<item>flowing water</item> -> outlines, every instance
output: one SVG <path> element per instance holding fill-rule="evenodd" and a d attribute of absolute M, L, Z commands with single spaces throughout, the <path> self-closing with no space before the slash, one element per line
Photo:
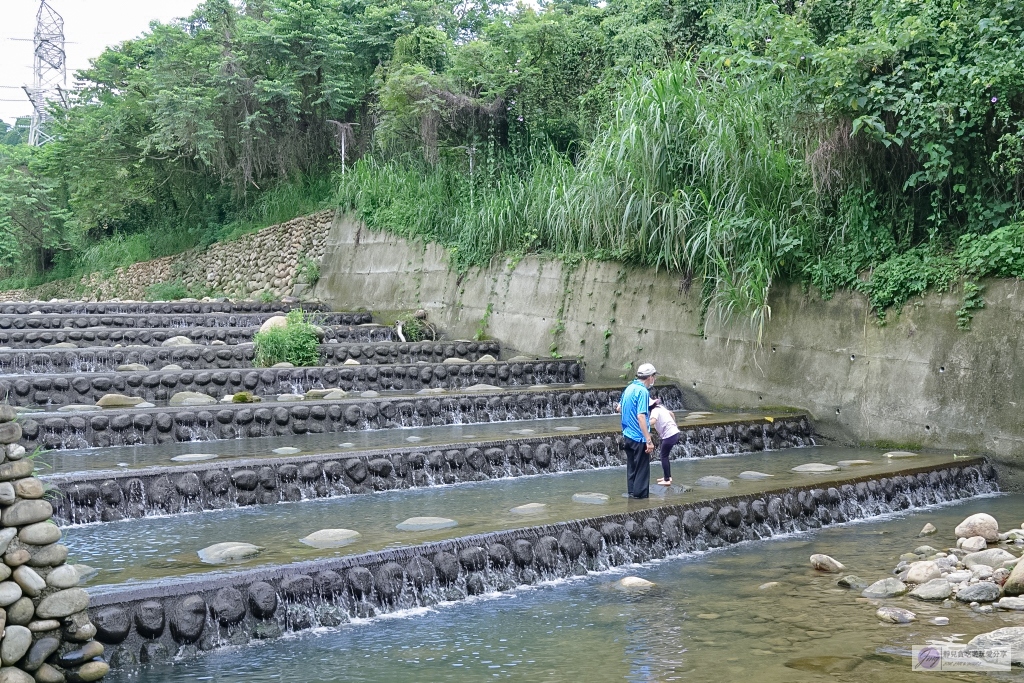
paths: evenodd
<path fill-rule="evenodd" d="M 111 673 L 110 683 L 181 683 L 207 680 L 258 683 L 280 680 L 358 682 L 450 681 L 456 683 L 485 680 L 610 682 L 615 681 L 750 681 L 780 683 L 795 681 L 883 681 L 890 683 L 948 680 L 1020 681 L 1020 673 L 931 675 L 911 672 L 910 646 L 947 638 L 964 643 L 977 634 L 1008 626 L 1024 626 L 1024 613 L 979 614 L 962 605 L 949 607 L 902 598 L 873 602 L 835 584 L 836 576 L 813 571 L 807 560 L 812 553 L 829 553 L 870 582 L 889 575 L 899 555 L 925 543 L 941 548 L 954 543 L 952 529 L 964 516 L 983 511 L 995 515 L 1003 528 L 1019 525 L 1024 517 L 1024 495 L 982 498 L 764 541 L 759 541 L 504 593 L 496 593 L 401 614 L 298 633 L 279 640 L 213 651 L 185 664 L 153 665 L 131 673 Z M 915 610 L 920 621 L 906 625 L 883 624 L 873 615 L 879 603 Z M 628 573 L 656 583 L 648 592 L 621 592 L 612 582 Z M 916 534 L 929 521 L 940 533 L 923 539 Z M 929 618 L 948 617 L 949 626 L 931 625 Z"/>
<path fill-rule="evenodd" d="M 554 418 L 377 430 L 356 430 L 334 433 L 260 437 L 255 439 L 238 439 L 99 448 L 56 450 L 43 453 L 37 459 L 45 465 L 47 474 L 96 470 L 127 469 L 159 465 L 172 466 L 187 464 L 173 461 L 174 457 L 187 454 L 216 454 L 221 459 L 249 457 L 281 457 L 272 450 L 281 447 L 299 448 L 298 455 L 318 453 L 342 453 L 373 449 L 390 449 L 549 436 L 577 436 L 592 432 L 618 432 L 621 418 L 616 415 L 600 415 L 563 418 Z M 764 416 L 744 413 L 720 413 L 697 419 L 681 421 L 681 425 L 719 424 L 724 421 L 756 420 Z M 679 411 L 678 416 L 682 420 L 686 411 Z"/>
<path fill-rule="evenodd" d="M 275 564 L 358 553 L 481 533 L 617 513 L 667 504 L 676 504 L 813 483 L 828 486 L 826 482 L 948 462 L 952 456 L 932 454 L 905 460 L 888 461 L 879 450 L 816 447 L 723 457 L 683 460 L 673 463 L 673 488 L 654 486 L 648 501 L 628 500 L 622 496 L 625 485 L 624 467 L 331 498 L 68 527 L 64 542 L 69 548 L 72 560 L 101 569 L 91 585 L 120 584 L 227 569 L 234 570 L 271 563 Z M 258 557 L 229 567 L 201 563 L 196 552 L 212 544 L 230 541 L 251 543 L 266 548 Z M 344 548 L 315 549 L 298 540 L 325 527 L 357 530 L 362 536 Z M 437 516 L 457 520 L 457 527 L 425 532 L 400 531 L 394 527 L 405 519 L 420 516 Z M 809 462 L 833 463 L 853 459 L 867 459 L 873 463 L 824 474 L 809 475 L 790 472 L 791 467 Z M 573 493 L 594 492 L 608 495 L 607 504 L 574 503 Z M 733 480 L 726 488 L 697 486 L 695 481 L 711 474 Z M 547 506 L 541 514 L 515 514 L 510 509 L 529 503 L 542 503 Z M 739 479 L 739 473 L 753 470 L 775 476 L 763 481 Z M 661 474 L 661 465 L 652 465 L 652 484 Z"/>

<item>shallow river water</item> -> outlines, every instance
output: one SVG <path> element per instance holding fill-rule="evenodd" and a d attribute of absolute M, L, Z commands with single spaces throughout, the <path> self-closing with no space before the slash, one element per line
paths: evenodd
<path fill-rule="evenodd" d="M 1019 669 L 1011 674 L 912 674 L 909 647 L 934 639 L 967 639 L 1003 626 L 1024 626 L 1024 613 L 975 614 L 966 606 L 947 607 L 906 598 L 872 602 L 834 584 L 837 576 L 812 571 L 807 558 L 818 551 L 831 554 L 869 582 L 888 576 L 899 555 L 925 543 L 940 548 L 954 544 L 953 527 L 969 513 L 990 512 L 1005 529 L 1024 522 L 1024 495 L 983 498 L 765 541 L 746 543 L 701 554 L 685 556 L 431 608 L 209 653 L 185 664 L 153 665 L 131 674 L 114 673 L 104 680 L 173 683 L 208 680 L 258 683 L 278 680 L 395 683 L 438 681 L 468 682 L 485 680 L 610 682 L 615 681 L 746 681 L 768 683 L 799 681 L 881 681 L 892 683 L 938 680 L 1020 681 Z M 880 602 L 915 610 L 920 621 L 906 625 L 881 624 L 873 615 Z M 646 593 L 625 593 L 612 586 L 623 575 L 643 576 L 657 585 Z M 922 539 L 916 535 L 926 522 L 934 523 L 939 533 Z M 932 616 L 949 617 L 948 627 L 927 623 Z"/>

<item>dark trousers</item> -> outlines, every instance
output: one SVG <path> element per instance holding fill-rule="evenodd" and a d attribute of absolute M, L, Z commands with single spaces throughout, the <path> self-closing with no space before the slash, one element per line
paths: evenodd
<path fill-rule="evenodd" d="M 624 443 L 627 459 L 627 491 L 631 498 L 649 498 L 650 463 L 650 457 L 646 450 L 646 444 L 642 442 L 637 442 L 625 437 Z"/>
<path fill-rule="evenodd" d="M 663 479 L 671 479 L 670 462 L 670 453 L 672 449 L 678 442 L 682 433 L 677 433 L 672 436 L 662 440 L 660 447 L 660 458 L 663 471 Z"/>

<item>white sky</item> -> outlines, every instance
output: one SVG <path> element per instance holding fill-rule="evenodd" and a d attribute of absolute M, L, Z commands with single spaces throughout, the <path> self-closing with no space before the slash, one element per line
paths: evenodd
<path fill-rule="evenodd" d="M 89 59 L 99 55 L 106 47 L 137 36 L 148 29 L 149 23 L 154 20 L 165 22 L 177 17 L 188 16 L 201 0 L 49 0 L 51 6 L 63 16 L 68 70 L 68 86 L 72 85 L 74 71 L 88 66 Z M 38 0 L 0 0 L 0 14 L 3 18 L 0 28 L 0 86 L 14 86 L 18 88 L 0 87 L 0 118 L 12 124 L 17 117 L 30 114 L 31 107 L 21 86 L 32 83 L 33 45 L 31 41 L 35 25 L 35 17 L 39 4 Z M 28 42 L 11 40 L 11 38 L 28 38 Z"/>

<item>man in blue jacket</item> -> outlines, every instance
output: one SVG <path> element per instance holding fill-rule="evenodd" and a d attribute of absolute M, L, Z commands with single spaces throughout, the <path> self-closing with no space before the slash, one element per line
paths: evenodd
<path fill-rule="evenodd" d="M 649 417 L 650 389 L 654 384 L 657 373 L 655 367 L 648 362 L 638 368 L 635 380 L 626 387 L 620 400 L 621 412 L 621 423 L 627 458 L 627 489 L 629 498 L 644 499 L 649 498 L 650 455 L 654 447 L 650 434 Z"/>

